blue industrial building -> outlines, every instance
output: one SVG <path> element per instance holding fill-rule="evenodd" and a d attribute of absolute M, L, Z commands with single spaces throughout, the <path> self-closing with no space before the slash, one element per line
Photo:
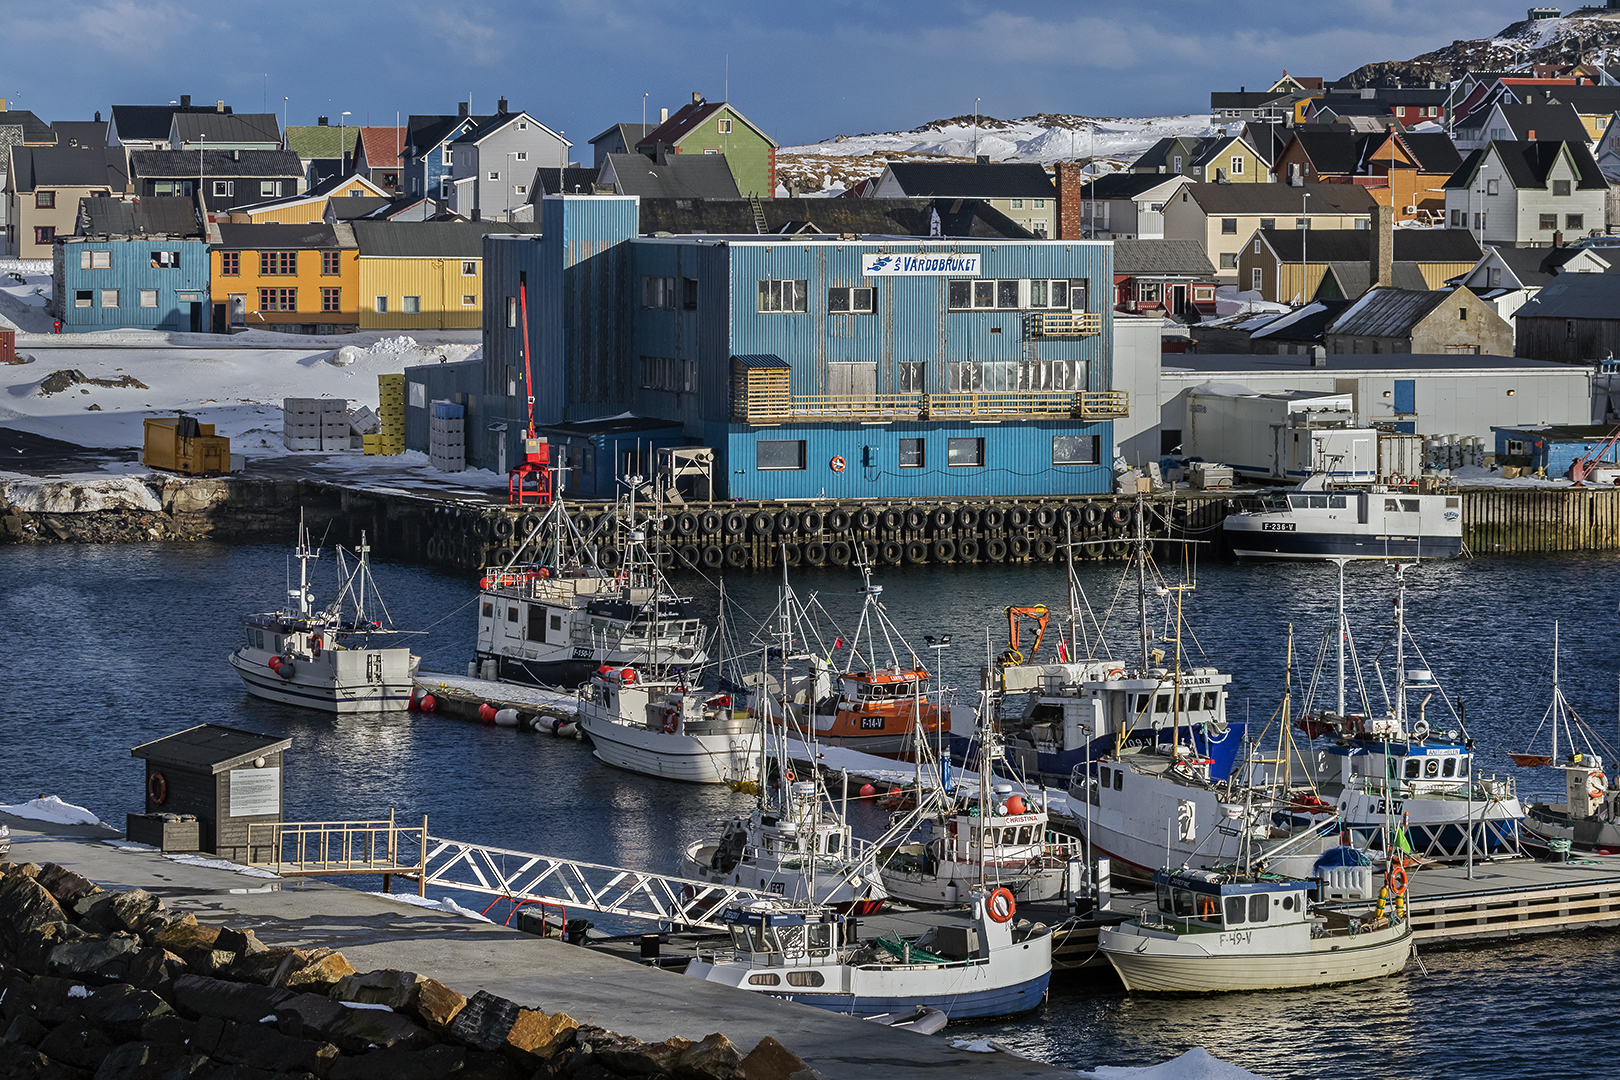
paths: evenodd
<path fill-rule="evenodd" d="M 1499 465 L 1518 466 L 1540 472 L 1551 479 L 1568 478 L 1573 463 L 1605 446 L 1614 432 L 1614 427 L 1599 425 L 1536 425 L 1520 427 L 1493 427 L 1496 460 Z M 1601 456 L 1605 466 L 1614 467 L 1618 451 L 1612 446 Z"/>
<path fill-rule="evenodd" d="M 53 315 L 61 320 L 64 333 L 121 328 L 206 332 L 210 265 L 208 246 L 190 197 L 148 197 L 130 201 L 107 198 L 82 199 L 77 234 L 57 237 L 53 247 Z"/>
<path fill-rule="evenodd" d="M 1102 493 L 1112 491 L 1113 419 L 1126 414 L 1125 394 L 1112 390 L 1112 245 L 1098 242 L 812 234 L 638 236 L 638 200 L 604 196 L 547 196 L 542 203 L 542 236 L 485 238 L 484 376 L 460 391 L 485 395 L 484 424 L 467 434 L 468 463 L 494 469 L 517 463 L 531 371 L 535 425 L 563 442 L 582 424 L 615 421 L 613 469 L 647 471 L 661 446 L 712 448 L 715 497 L 748 499 L 968 497 Z M 599 446 L 587 470 L 583 445 L 568 457 L 570 490 L 609 493 Z M 528 358 L 522 333 L 527 303 Z"/>

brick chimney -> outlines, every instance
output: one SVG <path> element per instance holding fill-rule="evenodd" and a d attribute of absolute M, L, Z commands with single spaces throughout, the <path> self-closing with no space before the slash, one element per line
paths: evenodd
<path fill-rule="evenodd" d="M 1372 256 L 1371 261 L 1372 287 L 1389 286 L 1393 285 L 1393 233 L 1394 207 L 1381 205 L 1374 206 L 1372 213 Z"/>
<path fill-rule="evenodd" d="M 1083 239 L 1083 195 L 1087 177 L 1081 164 L 1076 162 L 1059 162 L 1056 167 L 1057 209 L 1057 233 L 1055 240 L 1074 240 Z"/>

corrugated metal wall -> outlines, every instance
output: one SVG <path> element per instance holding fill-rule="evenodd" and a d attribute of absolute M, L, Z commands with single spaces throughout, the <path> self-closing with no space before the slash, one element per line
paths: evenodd
<path fill-rule="evenodd" d="M 536 339 L 540 372 L 536 373 L 537 387 L 555 381 L 559 392 L 558 403 L 568 419 L 585 419 L 621 410 L 627 381 L 626 354 L 633 349 L 634 326 L 629 319 L 630 256 L 624 241 L 635 236 L 639 223 L 639 203 L 635 198 L 600 196 L 548 196 L 543 202 L 540 278 L 530 308 L 531 325 L 538 323 Z"/>
<path fill-rule="evenodd" d="M 483 306 L 484 392 L 487 398 L 500 398 L 499 421 L 507 423 L 507 432 L 468 431 L 466 443 L 469 464 L 494 469 L 498 463 L 497 438 L 508 440 L 508 467 L 520 461 L 522 429 L 527 419 L 527 392 L 522 381 L 524 364 L 521 313 L 513 326 L 508 326 L 508 298 L 518 299 L 520 273 L 526 274 L 529 285 L 531 363 L 535 371 L 536 415 L 539 422 L 555 422 L 561 418 L 565 383 L 561 375 L 542 378 L 538 350 L 538 298 L 534 294 L 543 257 L 540 235 L 502 234 L 483 239 Z M 492 399 L 490 409 L 491 423 L 497 410 Z"/>

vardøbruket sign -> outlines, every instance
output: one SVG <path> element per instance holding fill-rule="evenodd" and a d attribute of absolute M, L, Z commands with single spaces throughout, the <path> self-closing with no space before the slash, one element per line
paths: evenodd
<path fill-rule="evenodd" d="M 980 272 L 981 253 L 921 253 L 917 254 L 869 254 L 862 257 L 862 276 L 977 276 Z"/>

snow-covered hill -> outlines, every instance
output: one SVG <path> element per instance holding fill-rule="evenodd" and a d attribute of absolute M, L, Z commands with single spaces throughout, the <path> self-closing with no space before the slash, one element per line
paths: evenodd
<path fill-rule="evenodd" d="M 998 161 L 1035 161 L 1046 163 L 1071 160 L 1095 160 L 1099 172 L 1116 171 L 1164 136 L 1211 134 L 1208 114 L 1160 117 L 1116 118 L 1040 114 L 1013 120 L 968 115 L 937 120 L 908 131 L 843 136 L 817 143 L 778 149 L 777 178 L 783 194 L 792 186 L 801 194 L 838 193 L 863 179 L 879 175 L 889 161 L 948 160 L 972 161 L 976 153 Z"/>
<path fill-rule="evenodd" d="M 1469 71 L 1493 71 L 1516 70 L 1536 63 L 1551 64 L 1595 63 L 1603 67 L 1620 61 L 1620 10 L 1584 8 L 1560 18 L 1516 21 L 1489 38 L 1459 40 L 1404 61 L 1387 61 L 1365 65 L 1345 77 L 1357 86 L 1367 85 L 1374 79 L 1391 77 L 1412 83 L 1432 79 L 1442 82 L 1458 78 Z"/>

